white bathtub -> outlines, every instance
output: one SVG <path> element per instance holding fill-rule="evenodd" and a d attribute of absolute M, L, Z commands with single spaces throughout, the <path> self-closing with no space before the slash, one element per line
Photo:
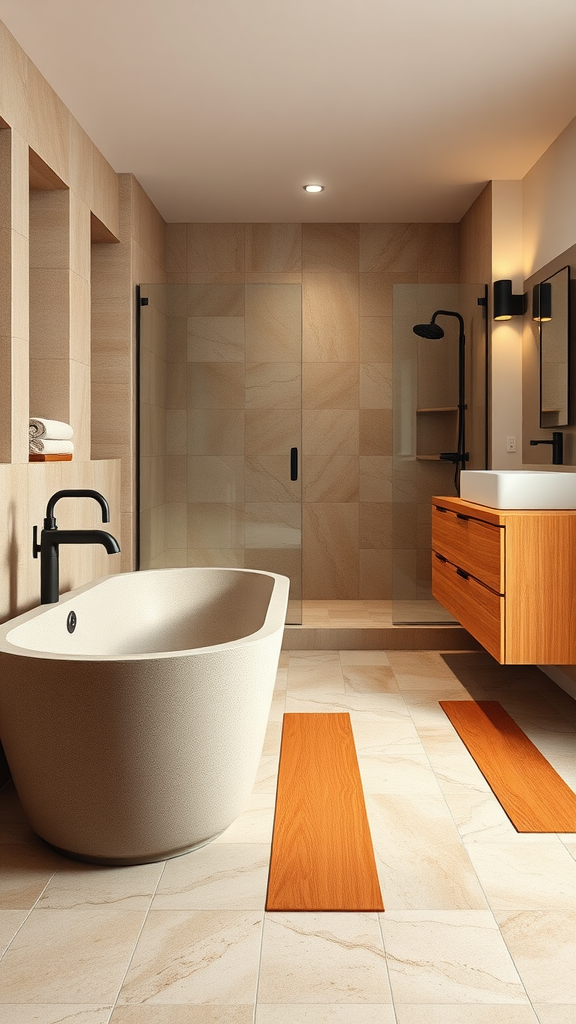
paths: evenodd
<path fill-rule="evenodd" d="M 20 799 L 34 829 L 52 846 L 81 859 L 114 864 L 142 863 L 175 856 L 210 841 L 228 827 L 242 809 L 252 789 L 263 744 L 283 634 L 289 583 L 286 577 L 263 572 L 215 568 L 184 568 L 128 573 L 107 577 L 62 596 L 58 604 L 39 607 L 0 626 L 0 736 Z M 73 611 L 77 625 L 71 634 L 66 626 Z"/>

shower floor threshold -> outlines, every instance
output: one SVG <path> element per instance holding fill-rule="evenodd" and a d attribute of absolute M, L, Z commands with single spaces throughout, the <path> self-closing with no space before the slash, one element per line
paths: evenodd
<path fill-rule="evenodd" d="M 302 604 L 302 624 L 285 626 L 283 650 L 394 650 L 474 650 L 480 647 L 473 637 L 456 622 L 446 622 L 447 613 L 434 601 L 395 602 L 382 600 L 332 601 L 304 600 Z M 393 615 L 410 620 L 402 623 L 393 623 Z"/>

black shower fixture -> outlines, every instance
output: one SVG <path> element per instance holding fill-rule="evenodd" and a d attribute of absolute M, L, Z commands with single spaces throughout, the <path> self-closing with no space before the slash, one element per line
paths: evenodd
<path fill-rule="evenodd" d="M 440 454 L 440 460 L 449 461 L 455 463 L 455 486 L 458 495 L 460 491 L 460 472 L 469 459 L 469 454 L 466 450 L 465 441 L 465 339 L 463 318 L 459 312 L 440 309 L 435 311 L 429 323 L 415 325 L 412 330 L 417 336 L 430 340 L 438 340 L 444 337 L 444 329 L 435 321 L 439 315 L 455 317 L 459 323 L 458 352 L 458 417 L 457 452 L 445 452 Z"/>

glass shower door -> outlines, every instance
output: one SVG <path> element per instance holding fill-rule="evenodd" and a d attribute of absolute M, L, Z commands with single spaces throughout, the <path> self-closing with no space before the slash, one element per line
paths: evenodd
<path fill-rule="evenodd" d="M 433 597 L 431 591 L 431 498 L 435 495 L 456 495 L 454 463 L 440 460 L 440 452 L 456 452 L 458 431 L 458 320 L 453 317 L 439 316 L 438 321 L 444 331 L 444 338 L 430 340 L 413 334 L 413 325 L 429 323 L 436 310 L 458 311 L 464 319 L 466 382 L 466 449 L 469 453 L 468 469 L 487 468 L 487 340 L 486 307 L 477 301 L 486 298 L 484 285 L 470 284 L 406 284 L 394 286 L 393 329 L 393 456 L 392 479 L 393 549 L 392 554 L 393 622 L 399 624 L 450 623 L 456 621 Z"/>
<path fill-rule="evenodd" d="M 301 286 L 297 284 L 226 284 L 141 285 L 141 295 L 149 301 L 140 310 L 140 568 L 174 565 L 209 565 L 253 568 L 286 574 L 291 581 L 288 623 L 301 622 L 301 493 L 300 470 L 301 432 Z"/>

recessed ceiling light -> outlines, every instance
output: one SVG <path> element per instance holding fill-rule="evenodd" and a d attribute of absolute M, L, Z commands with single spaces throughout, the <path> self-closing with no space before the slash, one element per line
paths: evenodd
<path fill-rule="evenodd" d="M 302 187 L 304 190 L 311 193 L 316 193 L 320 192 L 324 190 L 324 186 L 317 184 L 308 184 Z"/>

